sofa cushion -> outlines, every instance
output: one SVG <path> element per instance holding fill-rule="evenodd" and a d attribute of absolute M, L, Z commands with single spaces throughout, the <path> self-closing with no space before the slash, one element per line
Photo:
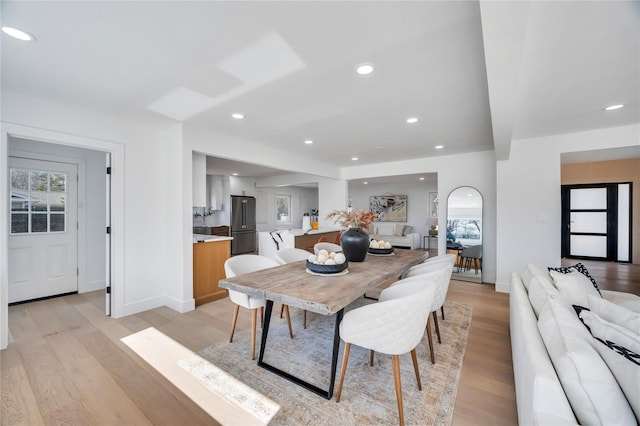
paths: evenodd
<path fill-rule="evenodd" d="M 597 297 L 592 295 L 588 295 L 588 305 L 589 309 L 601 318 L 608 321 L 621 326 L 637 334 L 640 334 L 640 313 L 635 312 L 628 308 L 611 302 L 603 298 Z"/>
<path fill-rule="evenodd" d="M 544 307 L 539 317 L 538 326 L 543 340 L 570 404 L 580 424 L 587 425 L 635 424 L 635 417 L 619 385 L 593 345 L 593 340 L 587 330 L 579 320 L 571 307 L 552 298 Z"/>
<path fill-rule="evenodd" d="M 577 263 L 577 264 L 566 267 L 553 268 L 551 267 L 548 268 L 549 271 L 555 271 L 566 274 L 575 271 L 579 272 L 589 279 L 594 288 L 600 293 L 600 290 L 596 281 L 590 274 L 587 268 L 581 263 Z"/>
<path fill-rule="evenodd" d="M 607 290 L 601 290 L 603 298 L 617 305 L 622 306 L 635 312 L 640 313 L 640 296 L 635 294 L 617 291 Z"/>
<path fill-rule="evenodd" d="M 537 318 L 550 298 L 560 298 L 562 297 L 559 292 L 551 283 L 547 278 L 540 276 L 534 276 L 530 282 L 528 292 L 529 299 Z"/>
<path fill-rule="evenodd" d="M 637 334 L 623 327 L 605 320 L 600 317 L 596 314 L 590 311 L 584 311 L 580 312 L 580 317 L 584 323 L 584 324 L 588 326 L 592 335 L 605 341 L 613 342 L 629 349 L 636 353 L 640 353 L 640 335 Z"/>
<path fill-rule="evenodd" d="M 631 407 L 635 415 L 637 420 L 640 420 L 640 355 L 624 347 L 611 342 L 606 342 L 601 339 L 596 339 L 596 349 L 614 376 Z"/>
<path fill-rule="evenodd" d="M 550 270 L 550 274 L 553 280 L 553 283 L 560 292 L 565 300 L 572 305 L 578 305 L 584 307 L 588 306 L 587 296 L 591 294 L 600 298 L 600 294 L 596 288 L 594 288 L 589 279 L 584 275 L 576 270 L 574 270 L 568 273 L 562 273 L 554 270 Z"/>
<path fill-rule="evenodd" d="M 409 225 L 405 225 L 403 232 L 403 236 L 407 236 L 409 234 L 413 233 L 413 231 L 414 227 Z"/>
<path fill-rule="evenodd" d="M 406 225 L 402 224 L 397 224 L 394 226 L 393 235 L 396 236 L 404 236 L 404 230 Z"/>

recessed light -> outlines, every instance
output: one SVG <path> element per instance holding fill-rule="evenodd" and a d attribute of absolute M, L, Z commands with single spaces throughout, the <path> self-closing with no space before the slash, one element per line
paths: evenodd
<path fill-rule="evenodd" d="M 238 176 L 238 173 L 232 173 L 233 176 Z"/>
<path fill-rule="evenodd" d="M 313 141 L 311 140 L 305 140 L 304 143 L 308 145 L 313 144 Z"/>
<path fill-rule="evenodd" d="M 232 113 L 231 116 L 235 119 L 242 119 L 246 117 L 243 114 L 239 113 Z"/>
<path fill-rule="evenodd" d="M 356 157 L 352 157 L 351 159 L 352 161 L 356 161 L 360 158 Z"/>
<path fill-rule="evenodd" d="M 609 111 L 616 110 L 624 107 L 624 104 L 618 104 L 616 105 L 612 105 L 605 108 L 604 109 L 604 110 Z"/>
<path fill-rule="evenodd" d="M 415 117 L 411 117 L 411 118 L 406 119 L 406 122 L 410 124 L 413 124 L 419 121 L 419 119 Z"/>
<path fill-rule="evenodd" d="M 445 147 L 442 145 L 439 145 L 435 146 L 435 149 L 442 149 Z"/>
<path fill-rule="evenodd" d="M 420 177 L 419 180 L 422 181 L 426 179 L 424 177 Z"/>
<path fill-rule="evenodd" d="M 366 181 L 364 181 L 363 184 L 366 185 L 369 183 Z"/>
<path fill-rule="evenodd" d="M 8 35 L 19 40 L 26 41 L 36 41 L 36 37 L 31 34 L 25 31 L 15 28 L 11 27 L 3 26 L 2 31 Z"/>
<path fill-rule="evenodd" d="M 374 68 L 371 64 L 363 63 L 365 64 L 361 64 L 356 67 L 356 72 L 361 75 L 367 75 L 373 72 Z"/>

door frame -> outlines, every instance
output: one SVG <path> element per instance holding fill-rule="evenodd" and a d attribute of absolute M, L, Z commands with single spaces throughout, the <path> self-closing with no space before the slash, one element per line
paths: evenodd
<path fill-rule="evenodd" d="M 607 182 L 603 183 L 573 184 L 561 185 L 561 256 L 576 259 L 612 261 L 622 263 L 631 263 L 633 256 L 632 247 L 633 237 L 633 182 Z M 570 256 L 570 240 L 571 232 L 569 231 L 570 219 L 570 198 L 569 194 L 572 189 L 588 189 L 590 188 L 606 188 L 607 194 L 607 231 L 605 235 L 607 236 L 607 256 L 604 258 L 598 258 L 582 256 Z M 630 185 L 629 199 L 629 245 L 628 249 L 629 255 L 629 261 L 618 261 L 618 219 L 609 219 L 609 212 L 614 210 L 617 214 L 618 196 L 617 187 L 622 184 L 626 184 Z"/>
<path fill-rule="evenodd" d="M 124 275 L 124 194 L 125 148 L 123 144 L 92 138 L 79 136 L 10 123 L 0 122 L 0 170 L 8 170 L 8 143 L 9 137 L 14 137 L 34 140 L 46 143 L 53 143 L 97 150 L 110 153 L 113 172 L 111 176 L 111 253 L 111 263 L 110 267 L 112 316 L 116 318 L 124 316 L 124 290 L 125 286 Z M 9 343 L 8 309 L 8 233 L 3 231 L 0 235 L 0 349 L 5 349 Z M 0 173 L 0 222 L 5 230 L 9 222 L 8 207 L 8 173 Z"/>

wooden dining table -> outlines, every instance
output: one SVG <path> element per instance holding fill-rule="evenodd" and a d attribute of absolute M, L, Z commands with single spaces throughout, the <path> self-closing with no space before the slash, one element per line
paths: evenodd
<path fill-rule="evenodd" d="M 265 318 L 262 333 L 258 365 L 311 391 L 328 399 L 332 398 L 334 386 L 340 340 L 339 327 L 345 308 L 368 291 L 386 282 L 397 278 L 410 267 L 423 261 L 429 255 L 426 251 L 397 249 L 392 255 L 377 255 L 368 254 L 364 262 L 349 262 L 347 273 L 328 275 L 313 274 L 307 271 L 305 261 L 296 262 L 220 280 L 219 287 L 266 299 Z M 274 302 L 280 303 L 324 315 L 335 316 L 335 324 L 329 385 L 329 389 L 323 389 L 263 361 L 266 347 L 270 321 Z"/>

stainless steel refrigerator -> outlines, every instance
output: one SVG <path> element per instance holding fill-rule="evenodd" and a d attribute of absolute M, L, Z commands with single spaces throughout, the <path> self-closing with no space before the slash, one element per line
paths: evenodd
<path fill-rule="evenodd" d="M 231 227 L 230 231 L 233 238 L 231 245 L 231 251 L 232 255 L 253 252 L 256 250 L 256 200 L 254 197 L 242 196 L 231 196 Z"/>

